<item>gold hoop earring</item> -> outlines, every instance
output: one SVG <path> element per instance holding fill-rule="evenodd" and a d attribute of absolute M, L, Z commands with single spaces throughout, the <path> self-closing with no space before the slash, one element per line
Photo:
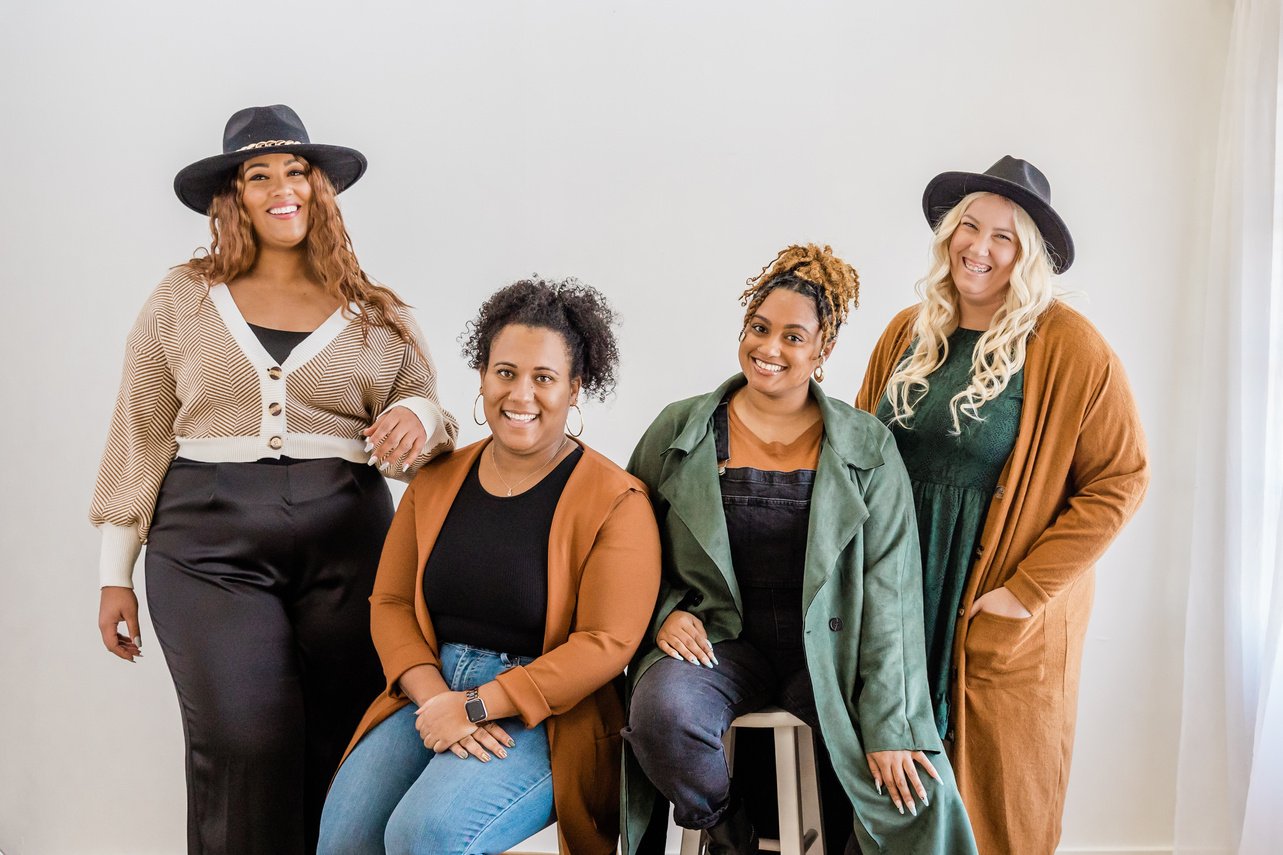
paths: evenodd
<path fill-rule="evenodd" d="M 585 425 L 583 414 L 578 404 L 572 404 L 570 409 L 573 409 L 578 413 L 580 422 L 578 432 L 567 431 L 571 437 L 577 438 L 582 435 Z"/>
<path fill-rule="evenodd" d="M 823 364 L 821 362 L 816 368 L 812 375 L 817 383 L 821 383 L 824 381 L 825 375 Z"/>
<path fill-rule="evenodd" d="M 487 422 L 484 418 L 480 419 L 477 418 L 476 407 L 477 402 L 482 400 L 483 395 L 480 391 L 474 401 L 472 412 L 472 416 L 475 423 L 480 426 L 484 426 Z"/>

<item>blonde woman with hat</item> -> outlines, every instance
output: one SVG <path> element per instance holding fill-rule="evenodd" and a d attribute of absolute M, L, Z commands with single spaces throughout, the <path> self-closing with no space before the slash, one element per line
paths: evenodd
<path fill-rule="evenodd" d="M 393 509 L 381 472 L 408 480 L 434 455 L 453 447 L 458 425 L 437 403 L 435 370 L 411 313 L 393 291 L 372 282 L 358 264 L 334 196 L 362 177 L 367 160 L 354 149 L 312 143 L 299 117 L 285 105 L 241 109 L 227 122 L 221 153 L 180 170 L 173 186 L 183 204 L 210 219 L 210 250 L 173 269 L 151 293 L 128 339 L 123 376 L 93 499 L 90 519 L 102 531 L 100 629 L 108 651 L 131 662 L 143 654 L 132 568 L 144 542 L 149 610 L 178 694 L 187 743 L 188 852 L 288 855 L 313 851 L 326 787 L 369 697 L 383 682 L 369 635 L 367 600 Z"/>
<path fill-rule="evenodd" d="M 891 427 L 912 482 L 922 554 L 928 675 L 937 729 L 951 744 L 955 773 L 982 853 L 1052 853 L 1057 845 L 1072 748 L 1082 647 L 1093 595 L 1095 563 L 1139 505 L 1149 480 L 1144 437 L 1127 379 L 1116 355 L 1087 319 L 1055 298 L 1053 275 L 1067 271 L 1075 256 L 1070 232 L 1050 203 L 1050 185 L 1029 162 L 1006 156 L 984 173 L 948 172 L 930 181 L 923 198 L 924 213 L 934 230 L 930 270 L 920 284 L 922 300 L 894 317 L 875 348 L 856 403 Z"/>

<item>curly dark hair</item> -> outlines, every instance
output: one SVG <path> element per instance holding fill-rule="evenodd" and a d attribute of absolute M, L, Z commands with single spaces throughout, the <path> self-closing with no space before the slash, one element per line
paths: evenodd
<path fill-rule="evenodd" d="M 580 380 L 582 394 L 603 401 L 614 391 L 619 354 L 613 327 L 617 322 L 616 314 L 600 291 L 573 278 L 549 281 L 536 276 L 510 284 L 496 292 L 482 305 L 476 318 L 469 322 L 460 339 L 463 354 L 471 368 L 480 371 L 488 366 L 492 342 L 501 330 L 512 324 L 548 329 L 559 333 L 566 343 L 571 359 L 571 376 Z"/>

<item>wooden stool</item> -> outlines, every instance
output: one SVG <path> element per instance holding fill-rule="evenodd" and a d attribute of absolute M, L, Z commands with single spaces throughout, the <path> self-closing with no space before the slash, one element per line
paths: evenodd
<path fill-rule="evenodd" d="M 813 848 L 816 855 L 823 855 L 824 849 L 820 801 L 813 735 L 809 726 L 790 713 L 775 707 L 769 707 L 735 718 L 724 737 L 724 742 L 729 769 L 734 770 L 734 737 L 736 728 L 771 728 L 774 733 L 780 840 L 761 839 L 759 845 L 761 850 L 782 852 L 786 855 L 802 855 Z M 684 828 L 682 835 L 680 855 L 701 855 L 704 850 L 703 831 Z"/>

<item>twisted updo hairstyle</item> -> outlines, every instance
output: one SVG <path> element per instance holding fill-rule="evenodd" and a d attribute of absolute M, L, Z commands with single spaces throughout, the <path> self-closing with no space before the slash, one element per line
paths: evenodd
<path fill-rule="evenodd" d="M 501 288 L 483 303 L 476 318 L 468 323 L 464 333 L 460 337 L 463 354 L 471 368 L 482 372 L 488 366 L 492 342 L 504 328 L 514 324 L 551 330 L 560 334 L 569 352 L 571 365 L 571 379 L 579 379 L 584 396 L 603 401 L 614 390 L 619 357 L 618 347 L 613 328 L 616 323 L 616 314 L 600 291 L 573 278 L 549 281 L 536 276 Z"/>
<path fill-rule="evenodd" d="M 778 288 L 794 291 L 813 300 L 820 327 L 821 347 L 827 346 L 836 339 L 840 326 L 846 321 L 850 309 L 858 307 L 859 279 L 857 270 L 834 254 L 830 246 L 809 243 L 804 245 L 792 245 L 782 250 L 758 275 L 747 280 L 747 289 L 740 295 L 740 303 L 746 307 L 741 335 L 768 295 Z"/>

